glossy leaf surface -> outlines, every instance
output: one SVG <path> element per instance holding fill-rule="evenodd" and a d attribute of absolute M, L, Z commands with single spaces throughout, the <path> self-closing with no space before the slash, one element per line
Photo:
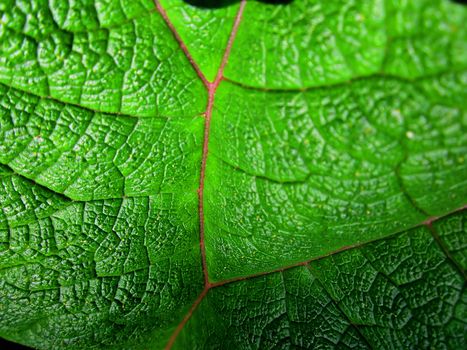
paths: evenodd
<path fill-rule="evenodd" d="M 296 1 L 235 1 L 129 0 L 0 0 L 0 337 L 41 349 L 217 349 L 365 348 L 384 349 L 414 348 L 459 349 L 465 347 L 466 321 L 465 313 L 466 221 L 462 207 L 466 205 L 467 102 L 467 8 L 446 0 Z"/>

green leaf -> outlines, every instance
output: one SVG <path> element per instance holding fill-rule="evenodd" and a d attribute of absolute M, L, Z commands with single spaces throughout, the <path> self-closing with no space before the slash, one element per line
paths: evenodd
<path fill-rule="evenodd" d="M 175 347 L 180 349 L 255 348 L 261 349 L 294 348 L 312 349 L 316 348 L 397 349 L 422 348 L 442 348 L 459 349 L 465 347 L 465 315 L 466 309 L 463 277 L 439 247 L 427 228 L 421 227 L 389 237 L 384 240 L 368 244 L 293 268 L 224 285 L 213 289 L 204 299 L 180 335 Z M 449 225 L 454 222 L 463 227 L 457 234 L 465 234 L 466 215 L 462 213 L 440 221 L 438 225 Z"/>
<path fill-rule="evenodd" d="M 458 349 L 466 347 L 465 269 L 467 265 L 466 198 L 467 102 L 467 9 L 448 0 L 294 1 L 208 1 L 200 7 L 181 0 L 32 0 L 3 0 L 0 7 L 0 331 L 3 338 L 41 349 L 247 349 L 291 348 Z"/>

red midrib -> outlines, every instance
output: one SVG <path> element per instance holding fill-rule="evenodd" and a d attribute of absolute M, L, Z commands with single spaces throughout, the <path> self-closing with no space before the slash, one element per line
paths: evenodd
<path fill-rule="evenodd" d="M 244 8 L 246 4 L 246 0 L 241 1 L 223 57 L 215 78 L 213 82 L 208 81 L 191 55 L 186 45 L 183 41 L 170 21 L 165 11 L 158 1 L 154 0 L 158 11 L 161 15 L 196 72 L 208 90 L 208 101 L 206 110 L 204 114 L 205 118 L 204 135 L 199 187 L 198 189 L 199 207 L 200 248 L 202 260 L 202 267 L 204 278 L 204 288 L 187 313 L 172 334 L 165 348 L 170 349 L 173 345 L 178 335 L 204 297 L 211 287 L 218 286 L 209 281 L 208 269 L 207 265 L 205 245 L 204 205 L 204 189 L 206 166 L 209 149 L 209 139 L 212 114 L 215 98 L 215 94 L 219 85 L 223 78 L 223 73 L 229 57 L 234 40 L 240 24 Z"/>
<path fill-rule="evenodd" d="M 241 19 L 246 0 L 242 0 L 240 7 L 234 22 L 233 26 L 224 54 L 216 76 L 214 82 L 207 82 L 208 96 L 208 102 L 205 114 L 205 120 L 204 137 L 199 189 L 198 188 L 199 202 L 200 239 L 200 242 L 205 286 L 209 289 L 212 285 L 209 280 L 205 251 L 204 232 L 204 184 L 207 158 L 209 150 L 209 141 L 210 127 L 215 96 L 216 91 L 223 78 L 224 69 L 229 57 L 230 53 Z"/>

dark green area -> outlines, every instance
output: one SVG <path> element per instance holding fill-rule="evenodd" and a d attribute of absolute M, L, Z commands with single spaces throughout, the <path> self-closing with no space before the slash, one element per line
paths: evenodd
<path fill-rule="evenodd" d="M 311 262 L 308 265 L 228 284 L 211 290 L 201 304 L 198 310 L 185 327 L 176 344 L 176 349 L 396 349 L 462 349 L 465 345 L 466 324 L 465 319 L 466 306 L 465 280 L 442 251 L 426 227 L 421 227 L 372 243 Z M 464 222 L 467 216 L 464 212 L 441 220 L 435 224 L 438 228 L 460 220 Z M 466 246 L 454 242 L 452 249 L 457 250 Z"/>

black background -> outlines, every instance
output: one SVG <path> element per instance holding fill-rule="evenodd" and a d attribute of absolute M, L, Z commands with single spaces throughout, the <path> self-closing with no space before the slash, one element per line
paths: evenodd
<path fill-rule="evenodd" d="M 7 341 L 1 338 L 0 339 L 0 350 L 31 350 L 31 348 L 21 345 Z"/>

